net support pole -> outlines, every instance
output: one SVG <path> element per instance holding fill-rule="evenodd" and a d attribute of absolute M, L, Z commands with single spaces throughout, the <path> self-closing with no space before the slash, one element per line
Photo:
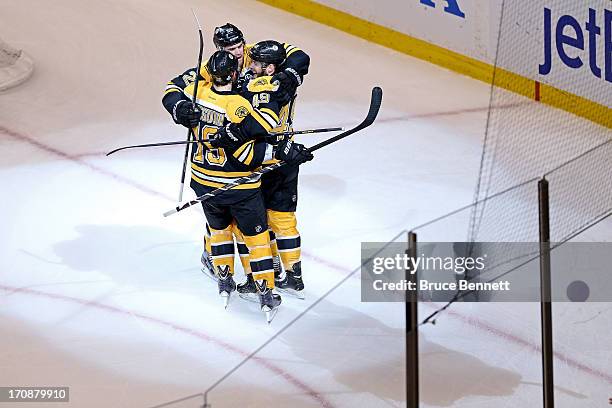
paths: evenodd
<path fill-rule="evenodd" d="M 418 294 L 417 273 L 412 262 L 409 262 L 405 278 L 414 290 L 406 290 L 405 295 L 406 345 L 406 394 L 407 408 L 418 408 L 419 404 L 419 370 L 418 359 L 419 355 L 418 348 Z M 412 259 L 416 259 L 417 249 L 417 235 L 413 232 L 408 232 L 408 248 L 405 253 Z"/>
<path fill-rule="evenodd" d="M 542 367 L 543 383 L 543 408 L 554 408 L 553 354 L 552 308 L 551 305 L 551 276 L 550 243 L 549 200 L 548 181 L 543 177 L 538 183 L 540 256 L 541 314 Z"/>

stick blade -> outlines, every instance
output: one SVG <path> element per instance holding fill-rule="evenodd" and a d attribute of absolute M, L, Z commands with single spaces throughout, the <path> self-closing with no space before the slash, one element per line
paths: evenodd
<path fill-rule="evenodd" d="M 178 207 L 175 208 L 170 210 L 163 213 L 163 216 L 166 217 L 167 217 L 178 212 Z"/>
<path fill-rule="evenodd" d="M 106 153 L 106 155 L 107 157 L 121 150 L 123 150 L 123 148 L 118 148 L 116 149 L 109 151 L 111 152 Z"/>
<path fill-rule="evenodd" d="M 380 87 L 377 86 L 372 89 L 371 94 L 371 101 L 369 110 L 365 120 L 364 119 L 364 124 L 367 124 L 368 126 L 373 123 L 377 116 L 379 112 L 382 102 L 382 97 L 383 93 Z"/>

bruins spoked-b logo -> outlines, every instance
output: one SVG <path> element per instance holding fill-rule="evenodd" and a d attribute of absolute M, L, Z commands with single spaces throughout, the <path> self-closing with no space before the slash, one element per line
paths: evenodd
<path fill-rule="evenodd" d="M 238 107 L 235 113 L 236 116 L 242 118 L 243 118 L 247 117 L 249 113 L 247 108 L 243 106 L 239 106 L 241 107 Z"/>

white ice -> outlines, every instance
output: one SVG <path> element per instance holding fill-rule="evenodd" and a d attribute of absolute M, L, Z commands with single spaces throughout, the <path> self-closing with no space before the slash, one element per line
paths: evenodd
<path fill-rule="evenodd" d="M 70 407 L 146 407 L 202 392 L 359 266 L 361 241 L 388 241 L 400 232 L 471 202 L 477 177 L 490 90 L 487 85 L 274 8 L 252 1 L 73 0 L 1 2 L 0 35 L 12 45 L 26 49 L 36 62 L 35 75 L 26 83 L 0 95 L 0 179 L 2 183 L 0 266 L 0 386 L 70 386 Z M 225 312 L 215 286 L 198 271 L 204 219 L 199 207 L 165 218 L 160 214 L 176 205 L 183 147 L 125 151 L 107 158 L 103 153 L 122 145 L 184 139 L 185 129 L 174 125 L 159 101 L 167 79 L 196 63 L 197 36 L 190 8 L 194 8 L 204 25 L 206 50 L 210 54 L 212 27 L 230 21 L 242 28 L 250 41 L 275 38 L 303 47 L 312 57 L 311 70 L 300 90 L 295 128 L 357 124 L 364 115 L 372 85 L 384 88 L 383 107 L 376 125 L 316 153 L 316 159 L 301 168 L 299 222 L 302 238 L 307 300 L 286 299 L 271 326 L 266 325 L 257 305 L 235 300 Z M 274 406 L 399 407 L 404 405 L 404 304 L 361 303 L 358 273 L 315 306 L 207 396 L 213 407 Z M 542 406 L 538 304 L 477 304 L 461 303 L 421 330 L 421 401 L 423 407 L 533 407 Z M 611 311 L 610 304 L 555 305 L 555 376 L 557 407 L 602 407 L 612 398 Z M 586 233 L 584 240 L 610 241 L 612 228 L 608 222 Z M 171 406 L 196 407 L 203 402 L 197 397 Z M 325 136 L 302 136 L 298 140 L 310 146 Z M 434 310 L 435 305 L 421 304 L 422 318 Z M 568 116 L 550 108 L 551 115 Z"/>

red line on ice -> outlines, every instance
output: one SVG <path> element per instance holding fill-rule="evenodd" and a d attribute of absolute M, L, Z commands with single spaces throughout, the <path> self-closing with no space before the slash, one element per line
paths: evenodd
<path fill-rule="evenodd" d="M 50 293 L 26 288 L 13 287 L 4 285 L 0 285 L 0 289 L 11 294 L 17 293 L 31 295 L 56 300 L 79 304 L 79 305 L 125 316 L 133 317 L 153 323 L 214 344 L 228 351 L 239 355 L 246 358 L 250 353 L 244 351 L 229 343 L 214 338 L 204 333 L 188 328 L 180 326 L 174 323 L 150 316 L 113 306 L 85 299 L 81 299 L 59 294 Z M 333 405 L 322 396 L 308 386 L 280 368 L 258 357 L 254 357 L 254 360 L 275 374 L 278 375 L 316 401 L 323 407 L 333 407 Z"/>
<path fill-rule="evenodd" d="M 169 200 L 173 201 L 174 199 L 166 195 L 134 181 L 94 165 L 83 160 L 77 155 L 72 155 L 43 143 L 36 140 L 32 137 L 13 131 L 2 126 L 0 126 L 0 133 L 1 133 L 12 138 L 38 148 L 48 153 L 53 154 L 61 158 L 83 166 L 97 173 L 104 175 L 124 184 L 129 185 L 143 192 Z"/>

